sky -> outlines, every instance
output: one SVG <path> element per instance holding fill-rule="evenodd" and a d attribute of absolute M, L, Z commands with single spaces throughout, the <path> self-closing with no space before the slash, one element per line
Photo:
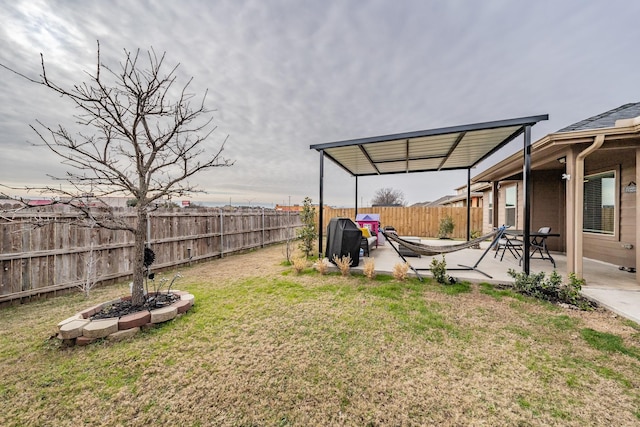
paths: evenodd
<path fill-rule="evenodd" d="M 533 141 L 575 122 L 627 103 L 640 101 L 640 58 L 638 54 L 640 2 L 629 0 L 586 1 L 580 0 L 414 0 L 356 0 L 102 1 L 0 0 L 0 63 L 37 78 L 43 53 L 49 77 L 69 86 L 86 80 L 84 72 L 96 70 L 96 40 L 100 41 L 102 62 L 117 68 L 127 50 L 166 52 L 167 64 L 180 64 L 178 76 L 180 85 L 192 77 L 191 91 L 200 96 L 208 89 L 206 104 L 213 112 L 216 131 L 206 142 L 206 151 L 214 153 L 228 135 L 223 155 L 236 163 L 231 167 L 206 170 L 192 180 L 207 194 L 192 195 L 191 201 L 272 207 L 276 204 L 301 203 L 307 195 L 317 204 L 319 197 L 319 155 L 310 145 L 343 140 L 545 114 L 550 118 L 532 128 Z M 50 126 L 74 126 L 74 108 L 67 101 L 5 70 L 0 68 L 0 184 L 17 187 L 51 185 L 51 176 L 62 176 L 67 170 L 54 153 L 43 147 L 34 147 L 38 137 L 30 127 L 38 120 Z M 434 200 L 466 184 L 466 171 L 367 177 L 358 178 L 358 206 L 369 206 L 376 190 L 385 187 L 402 191 L 408 204 Z M 324 162 L 324 204 L 349 208 L 355 205 L 355 179 L 329 161 Z M 521 148 L 520 137 L 472 171 L 472 176 Z"/>

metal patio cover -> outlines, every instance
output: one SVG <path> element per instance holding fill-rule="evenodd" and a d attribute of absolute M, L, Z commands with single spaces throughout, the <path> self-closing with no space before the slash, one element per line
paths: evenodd
<path fill-rule="evenodd" d="M 359 176 L 383 175 L 390 174 L 467 169 L 467 240 L 470 240 L 470 170 L 485 159 L 520 135 L 524 133 L 524 162 L 523 169 L 524 203 L 524 255 L 523 271 L 529 275 L 530 259 L 529 229 L 531 222 L 531 192 L 530 187 L 531 151 L 531 127 L 540 121 L 548 120 L 548 115 L 540 115 L 435 129 L 310 145 L 310 149 L 316 149 L 320 154 L 320 196 L 319 223 L 323 225 L 323 204 L 324 156 L 329 158 L 348 173 L 356 177 L 356 214 L 357 212 L 357 181 Z M 322 252 L 322 225 L 318 234 L 319 256 Z"/>
<path fill-rule="evenodd" d="M 362 176 L 464 169 L 470 169 L 524 132 L 524 127 L 533 125 L 542 120 L 547 120 L 549 115 L 540 115 L 512 119 L 418 131 L 311 145 L 310 148 L 321 152 L 352 176 Z"/>

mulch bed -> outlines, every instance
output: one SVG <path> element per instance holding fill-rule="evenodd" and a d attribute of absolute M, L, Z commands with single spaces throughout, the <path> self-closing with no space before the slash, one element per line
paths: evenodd
<path fill-rule="evenodd" d="M 151 295 L 142 306 L 133 306 L 131 300 L 125 300 L 105 307 L 100 311 L 89 318 L 92 320 L 96 320 L 116 317 L 120 317 L 142 311 L 148 311 L 168 306 L 181 299 L 179 295 L 162 293 L 163 294 Z"/>

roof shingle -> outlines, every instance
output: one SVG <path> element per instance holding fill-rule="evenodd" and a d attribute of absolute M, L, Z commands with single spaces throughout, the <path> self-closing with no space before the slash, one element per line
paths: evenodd
<path fill-rule="evenodd" d="M 616 108 L 567 126 L 557 131 L 557 133 L 603 128 L 614 127 L 616 120 L 634 118 L 640 116 L 640 102 L 635 103 L 629 103 Z"/>

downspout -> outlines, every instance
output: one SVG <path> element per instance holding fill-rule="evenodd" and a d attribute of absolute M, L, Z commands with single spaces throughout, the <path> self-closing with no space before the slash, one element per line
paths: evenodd
<path fill-rule="evenodd" d="M 579 278 L 583 278 L 583 242 L 584 190 L 584 162 L 586 157 L 601 147 L 604 143 L 605 135 L 601 134 L 596 136 L 594 142 L 588 147 L 576 156 L 576 162 L 574 183 L 575 195 L 574 205 L 575 209 L 574 236 L 574 246 L 573 250 L 575 275 Z"/>

